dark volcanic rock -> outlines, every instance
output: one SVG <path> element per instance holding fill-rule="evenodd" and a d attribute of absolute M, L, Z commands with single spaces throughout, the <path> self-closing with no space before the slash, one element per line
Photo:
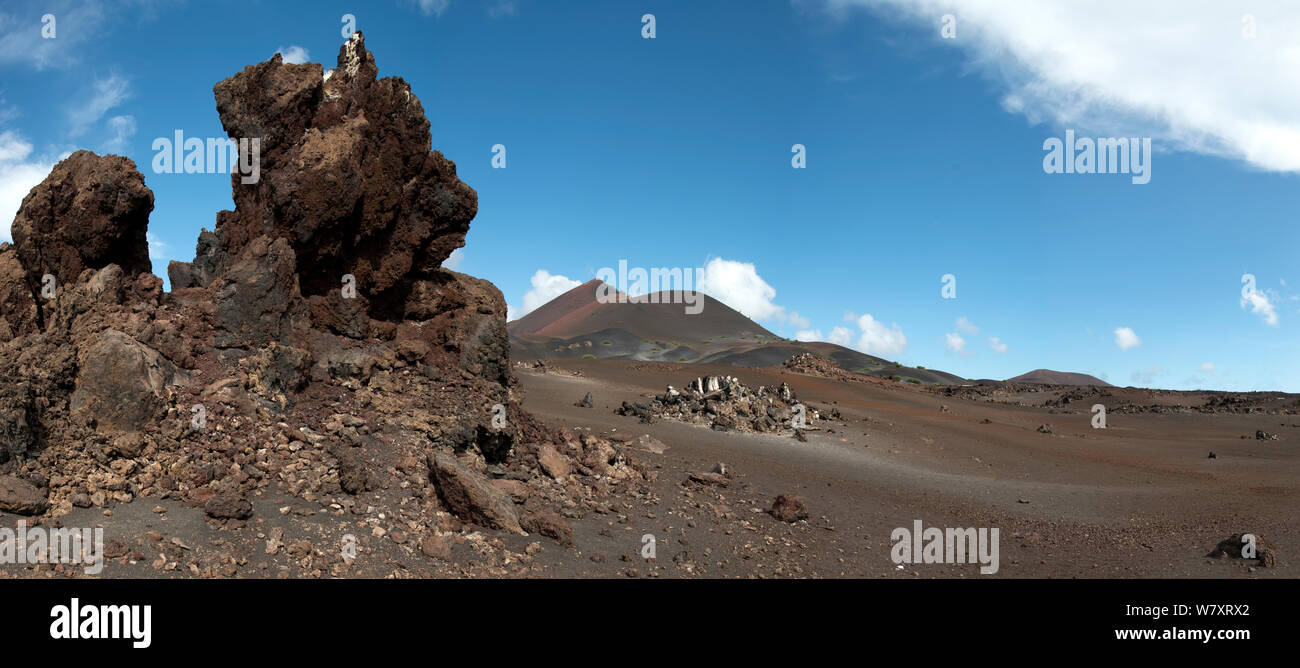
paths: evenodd
<path fill-rule="evenodd" d="M 12 224 L 12 236 L 29 284 L 35 293 L 44 274 L 53 274 L 60 284 L 72 283 L 86 269 L 99 269 L 110 264 L 118 264 L 128 276 L 151 270 L 146 233 L 148 217 L 154 206 L 154 197 L 132 160 L 118 156 L 102 156 L 83 150 L 76 152 L 55 166 L 49 176 L 26 196 Z"/>
<path fill-rule="evenodd" d="M 776 519 L 787 522 L 794 522 L 808 518 L 808 513 L 804 502 L 801 496 L 781 494 L 776 497 L 769 512 Z"/>
<path fill-rule="evenodd" d="M 218 519 L 246 519 L 252 515 L 252 507 L 249 501 L 235 494 L 219 494 L 208 500 L 204 505 L 204 513 L 210 517 Z"/>
<path fill-rule="evenodd" d="M 504 492 L 491 485 L 487 479 L 462 464 L 452 455 L 434 450 L 428 456 L 428 464 L 439 498 L 453 514 L 462 519 L 489 527 L 517 533 L 524 533 L 510 497 Z"/>
<path fill-rule="evenodd" d="M 21 515 L 34 515 L 43 512 L 48 504 L 46 496 L 39 488 L 27 481 L 12 476 L 0 475 L 0 512 L 9 512 Z"/>
<path fill-rule="evenodd" d="M 1270 542 L 1255 534 L 1237 533 L 1220 542 L 1207 556 L 1214 558 L 1224 558 L 1251 559 L 1244 554 L 1245 547 L 1248 543 L 1247 536 L 1253 536 L 1255 555 L 1252 559 L 1258 561 L 1258 565 L 1268 568 L 1276 567 L 1277 555 L 1276 550 Z"/>
<path fill-rule="evenodd" d="M 545 509 L 533 512 L 526 512 L 521 519 L 521 525 L 527 532 L 539 534 L 553 539 L 565 546 L 572 546 L 574 542 L 573 530 L 570 525 L 552 510 Z"/>
<path fill-rule="evenodd" d="M 38 331 L 39 317 L 37 311 L 37 304 L 26 272 L 19 260 L 16 249 L 9 243 L 0 244 L 0 344 Z"/>
<path fill-rule="evenodd" d="M 239 259 L 218 283 L 216 295 L 218 321 L 221 329 L 215 341 L 218 347 L 253 347 L 275 342 L 286 343 L 299 337 L 293 335 L 296 329 L 299 335 L 306 322 L 306 309 L 298 290 L 298 278 L 294 272 L 294 253 L 286 240 L 258 237 L 245 248 Z"/>
<path fill-rule="evenodd" d="M 165 409 L 171 386 L 183 377 L 176 367 L 157 352 L 116 330 L 107 330 L 84 349 L 70 408 L 105 433 L 114 433 L 156 429 Z"/>
<path fill-rule="evenodd" d="M 414 283 L 431 275 L 454 249 L 463 246 L 469 223 L 478 210 L 476 192 L 458 179 L 454 164 L 431 148 L 430 124 L 419 101 L 402 78 L 377 78 L 377 67 L 359 31 L 341 47 L 336 67 L 326 75 L 320 64 L 284 64 L 278 55 L 217 84 L 213 89 L 223 127 L 232 138 L 261 138 L 260 180 L 245 185 L 233 174 L 235 211 L 219 216 L 216 232 L 224 255 L 233 257 L 260 235 L 286 238 L 295 252 L 302 293 L 307 296 L 325 295 L 339 287 L 346 273 L 354 277 L 357 290 L 366 296 L 371 317 L 401 318 Z"/>

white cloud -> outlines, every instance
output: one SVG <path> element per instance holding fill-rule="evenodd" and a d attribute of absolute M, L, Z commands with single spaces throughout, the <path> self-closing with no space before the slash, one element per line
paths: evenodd
<path fill-rule="evenodd" d="M 426 15 L 432 15 L 441 16 L 444 11 L 450 6 L 450 0 L 418 0 L 418 4 L 421 12 Z"/>
<path fill-rule="evenodd" d="M 289 64 L 303 64 L 311 61 L 308 50 L 302 46 L 292 45 L 286 48 L 282 46 L 278 48 L 275 53 L 281 54 L 283 62 Z"/>
<path fill-rule="evenodd" d="M 1206 362 L 1199 367 L 1202 372 L 1210 373 L 1215 370 L 1215 364 L 1212 362 Z"/>
<path fill-rule="evenodd" d="M 965 350 L 966 341 L 958 333 L 949 333 L 945 335 L 946 341 L 945 346 L 948 351 L 960 354 L 966 351 Z"/>
<path fill-rule="evenodd" d="M 78 137 L 84 134 L 94 125 L 111 109 L 118 106 L 130 97 L 130 82 L 118 74 L 111 74 L 106 78 L 94 80 L 91 98 L 68 109 L 68 134 L 72 137 Z"/>
<path fill-rule="evenodd" d="M 129 140 L 136 134 L 137 126 L 134 117 L 130 115 L 122 115 L 109 118 L 108 125 L 113 134 L 112 138 L 105 142 L 102 146 L 103 153 L 116 154 L 126 154 Z"/>
<path fill-rule="evenodd" d="M 152 232 L 147 232 L 146 236 L 147 240 L 149 257 L 152 260 L 158 260 L 169 259 L 165 253 L 166 244 L 160 240 Z"/>
<path fill-rule="evenodd" d="M 1250 308 L 1250 312 L 1261 316 L 1266 323 L 1273 326 L 1277 326 L 1279 321 L 1274 305 L 1270 300 L 1269 296 L 1263 291 L 1259 290 L 1251 290 L 1242 296 L 1240 304 L 1242 309 Z"/>
<path fill-rule="evenodd" d="M 858 319 L 857 323 L 861 333 L 857 348 L 862 352 L 877 356 L 896 355 L 902 352 L 907 346 L 906 336 L 897 324 L 892 324 L 888 327 L 876 320 L 869 314 L 864 314 Z"/>
<path fill-rule="evenodd" d="M 23 199 L 31 190 L 48 176 L 56 161 L 32 157 L 33 146 L 13 131 L 0 132 L 0 241 L 12 241 L 10 228 Z"/>
<path fill-rule="evenodd" d="M 1008 350 L 1008 345 L 1002 342 L 999 337 L 990 337 L 988 340 L 990 346 L 996 353 L 1005 354 Z"/>
<path fill-rule="evenodd" d="M 788 317 L 788 320 L 791 325 L 797 328 L 809 328 L 811 324 L 810 320 L 800 315 L 796 312 L 791 312 Z"/>
<path fill-rule="evenodd" d="M 99 0 L 86 0 L 60 3 L 56 6 L 46 3 L 33 3 L 22 14 L 0 11 L 0 65 L 21 64 L 29 65 L 38 70 L 69 67 L 78 61 L 73 54 L 77 45 L 84 42 L 102 38 L 105 33 L 103 26 L 106 8 L 113 12 L 119 11 L 117 7 L 111 7 Z M 49 40 L 42 36 L 44 24 L 43 15 L 54 14 L 54 37 Z"/>
<path fill-rule="evenodd" d="M 715 257 L 706 264 L 703 281 L 698 287 L 702 291 L 753 320 L 788 320 L 784 308 L 772 302 L 777 292 L 757 272 L 754 264 Z"/>
<path fill-rule="evenodd" d="M 958 318 L 955 325 L 959 332 L 973 335 L 979 333 L 979 328 L 973 324 L 970 320 L 963 316 Z"/>
<path fill-rule="evenodd" d="M 901 353 L 907 346 L 906 338 L 900 327 L 894 323 L 887 327 L 868 314 L 859 317 L 849 313 L 845 318 L 856 323 L 858 330 L 857 334 L 849 327 L 835 326 L 824 339 L 820 330 L 811 329 L 799 330 L 794 338 L 799 341 L 824 341 L 841 346 L 853 348 L 864 353 L 879 356 L 892 356 Z M 855 334 L 858 338 L 855 346 L 854 341 Z"/>
<path fill-rule="evenodd" d="M 1134 330 L 1128 327 L 1121 327 L 1114 330 L 1116 344 L 1122 350 L 1127 350 L 1140 345 L 1141 341 L 1134 331 Z"/>
<path fill-rule="evenodd" d="M 835 326 L 827 337 L 827 342 L 847 347 L 851 344 L 853 335 L 852 330 L 846 327 Z"/>
<path fill-rule="evenodd" d="M 1001 89 L 1005 109 L 1025 115 L 1031 123 L 1047 121 L 1061 127 L 1073 127 L 1100 136 L 1147 136 L 1181 149 L 1242 160 L 1258 168 L 1276 171 L 1300 171 L 1300 45 L 1293 37 L 1300 33 L 1300 16 L 1292 0 L 1256 0 L 1240 9 L 1207 0 L 1054 0 L 1050 2 L 1007 2 L 1003 0 L 820 0 L 835 15 L 852 8 L 869 7 L 909 19 L 927 27 L 939 42 L 939 18 L 948 12 L 957 16 L 957 38 L 941 42 L 966 50 L 969 61 Z M 1254 18 L 1255 38 L 1244 38 L 1243 15 L 1248 10 Z"/>
<path fill-rule="evenodd" d="M 564 293 L 580 285 L 581 282 L 573 280 L 561 275 L 552 275 L 547 270 L 538 269 L 530 280 L 532 288 L 524 294 L 522 310 L 516 312 L 512 307 L 508 309 L 508 320 L 513 320 L 526 315 L 532 311 Z"/>
<path fill-rule="evenodd" d="M 446 259 L 442 262 L 441 266 L 446 269 L 457 271 L 465 256 L 462 248 L 457 248 L 452 251 Z"/>

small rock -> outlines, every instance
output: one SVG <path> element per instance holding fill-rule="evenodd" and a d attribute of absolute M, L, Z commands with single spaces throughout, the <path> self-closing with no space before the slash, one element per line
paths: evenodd
<path fill-rule="evenodd" d="M 808 514 L 804 501 L 800 496 L 781 494 L 776 497 L 769 512 L 774 517 L 779 520 L 792 523 L 807 518 Z"/>

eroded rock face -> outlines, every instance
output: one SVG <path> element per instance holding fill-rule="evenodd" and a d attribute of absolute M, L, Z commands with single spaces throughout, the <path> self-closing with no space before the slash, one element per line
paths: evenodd
<path fill-rule="evenodd" d="M 154 206 L 154 197 L 132 160 L 119 156 L 99 156 L 81 149 L 56 165 L 49 176 L 28 194 L 13 222 L 12 233 L 20 262 L 27 273 L 27 282 L 35 292 L 43 275 L 52 274 L 61 283 L 72 283 L 86 269 L 97 269 L 116 263 L 129 275 L 151 271 L 146 234 L 148 217 Z"/>
<path fill-rule="evenodd" d="M 236 209 L 219 216 L 216 232 L 224 256 L 235 257 L 259 235 L 286 238 L 294 251 L 304 296 L 323 296 L 340 287 L 345 274 L 353 276 L 372 317 L 402 320 L 412 284 L 429 276 L 454 249 L 463 246 L 466 231 L 477 210 L 476 192 L 458 179 L 454 164 L 436 151 L 430 152 L 431 138 L 423 107 L 402 78 L 377 78 L 377 68 L 360 32 L 341 47 L 336 68 L 326 76 L 320 64 L 284 64 L 278 55 L 217 84 L 213 89 L 223 127 L 232 138 L 261 138 L 261 177 L 256 184 L 242 184 L 236 174 L 232 179 Z"/>
<path fill-rule="evenodd" d="M 319 65 L 284 65 L 278 56 L 221 82 L 215 90 L 222 121 L 230 135 L 263 140 L 258 183 L 232 178 L 237 210 L 218 213 L 216 230 L 200 233 L 194 261 L 169 265 L 172 292 L 162 292 L 162 280 L 148 272 L 145 224 L 153 199 L 131 161 L 81 152 L 66 160 L 26 199 L 15 226 L 16 245 L 0 245 L 0 478 L 0 508 L 59 517 L 75 508 L 104 507 L 145 497 L 174 500 L 204 509 L 212 521 L 241 522 L 269 489 L 315 504 L 401 510 L 423 516 L 390 535 L 405 542 L 408 531 L 428 531 L 419 545 L 442 544 L 465 523 L 512 532 L 529 530 L 568 545 L 573 531 L 546 504 L 595 508 L 619 490 L 643 486 L 649 475 L 607 443 L 572 443 L 519 408 L 513 385 L 502 294 L 489 282 L 440 268 L 440 262 L 462 242 L 477 205 L 475 192 L 457 179 L 453 164 L 430 149 L 429 122 L 401 79 L 377 79 L 374 62 L 359 34 L 342 47 L 337 68 L 326 78 Z M 40 295 L 40 276 L 57 274 L 57 295 Z"/>
<path fill-rule="evenodd" d="M 38 331 L 38 315 L 36 302 L 25 271 L 20 263 L 16 249 L 11 244 L 0 244 L 0 343 Z"/>

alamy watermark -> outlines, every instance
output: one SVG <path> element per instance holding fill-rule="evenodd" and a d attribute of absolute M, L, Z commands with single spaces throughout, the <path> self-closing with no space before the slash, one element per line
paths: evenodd
<path fill-rule="evenodd" d="M 654 268 L 628 267 L 627 260 L 619 260 L 618 269 L 603 267 L 596 272 L 596 278 L 603 282 L 597 289 L 596 299 L 600 303 L 661 303 L 686 304 L 685 313 L 691 315 L 700 314 L 704 307 L 703 294 L 698 291 L 705 278 L 705 270 L 701 268 Z"/>
<path fill-rule="evenodd" d="M 1043 171 L 1049 174 L 1132 174 L 1131 180 L 1133 184 L 1147 184 L 1151 179 L 1152 156 L 1150 138 L 1095 138 L 1081 137 L 1076 140 L 1074 129 L 1066 130 L 1064 140 L 1051 136 L 1043 142 L 1043 150 L 1047 152 L 1043 160 Z"/>
<path fill-rule="evenodd" d="M 16 529 L 0 528 L 0 563 L 7 564 L 85 564 L 84 571 L 86 575 L 98 575 L 103 570 L 103 528 L 58 528 L 28 527 L 25 521 L 19 520 Z"/>
<path fill-rule="evenodd" d="M 996 574 L 999 569 L 999 528 L 950 528 L 942 529 L 935 527 L 922 528 L 922 520 L 914 520 L 913 528 L 900 527 L 891 532 L 891 540 L 897 541 L 891 550 L 891 559 L 896 564 L 938 564 L 980 564 L 980 573 L 987 575 Z"/>
<path fill-rule="evenodd" d="M 220 174 L 238 172 L 241 176 L 241 184 L 256 184 L 260 179 L 260 138 L 211 138 L 185 137 L 182 130 L 176 129 L 173 138 L 159 137 L 154 140 L 151 147 L 156 153 L 152 162 L 154 174 L 187 173 Z"/>

